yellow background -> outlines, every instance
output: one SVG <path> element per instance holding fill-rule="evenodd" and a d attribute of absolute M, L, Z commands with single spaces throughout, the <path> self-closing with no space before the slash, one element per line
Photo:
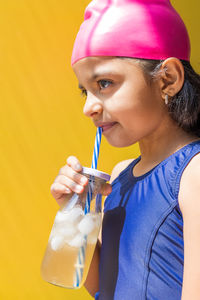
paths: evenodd
<path fill-rule="evenodd" d="M 77 82 L 70 66 L 70 59 L 74 39 L 83 17 L 84 8 L 89 1 L 83 0 L 0 0 L 0 97 L 1 101 L 0 112 L 0 237 L 0 300 L 33 300 L 92 299 L 83 287 L 77 291 L 67 290 L 53 286 L 43 281 L 40 276 L 40 265 L 54 217 L 58 206 L 50 194 L 49 189 L 56 175 L 68 156 L 73 154 L 80 158 L 83 165 L 90 166 L 95 134 L 95 129 L 90 121 L 82 115 L 83 99 L 81 99 L 77 87 Z M 200 44 L 198 42 L 199 32 L 199 5 L 197 0 L 185 1 L 180 0 L 172 2 L 182 16 L 188 28 L 192 44 L 192 62 L 196 70 L 200 70 L 199 63 Z M 118 161 L 133 157 L 139 153 L 137 146 L 124 149 L 116 149 L 108 145 L 103 138 L 99 164 L 99 168 L 109 173 Z"/>

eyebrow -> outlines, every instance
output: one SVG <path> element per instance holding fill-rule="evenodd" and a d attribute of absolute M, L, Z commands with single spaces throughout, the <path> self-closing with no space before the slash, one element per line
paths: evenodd
<path fill-rule="evenodd" d="M 116 75 L 117 73 L 118 72 L 110 71 L 98 71 L 100 72 L 95 72 L 91 77 L 89 80 L 89 82 L 91 82 L 95 80 L 96 80 L 96 78 L 104 76 L 104 77 L 112 75 Z M 84 88 L 79 82 L 78 88 L 80 89 L 84 89 Z"/>

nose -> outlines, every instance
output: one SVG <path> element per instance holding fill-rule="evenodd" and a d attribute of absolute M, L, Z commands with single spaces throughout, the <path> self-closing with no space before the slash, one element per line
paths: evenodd
<path fill-rule="evenodd" d="M 86 101 L 83 109 L 83 113 L 88 117 L 94 117 L 96 115 L 101 114 L 103 109 L 102 102 L 96 97 L 92 94 L 93 93 L 88 92 Z"/>

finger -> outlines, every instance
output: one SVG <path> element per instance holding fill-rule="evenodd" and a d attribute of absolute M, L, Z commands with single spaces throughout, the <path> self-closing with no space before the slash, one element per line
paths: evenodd
<path fill-rule="evenodd" d="M 58 182 L 54 182 L 51 186 L 50 190 L 53 196 L 57 198 L 64 194 L 70 194 L 71 192 L 71 190 L 69 188 L 62 184 Z"/>
<path fill-rule="evenodd" d="M 66 187 L 67 188 L 68 188 L 72 191 L 76 193 L 82 193 L 84 189 L 84 186 L 77 183 L 75 181 L 64 175 L 61 175 L 57 176 L 57 177 L 54 182 L 57 183 L 58 183 Z"/>
<path fill-rule="evenodd" d="M 102 186 L 102 190 L 101 191 L 104 196 L 108 196 L 112 191 L 112 187 L 111 184 L 107 183 L 106 183 Z"/>
<path fill-rule="evenodd" d="M 67 164 L 73 169 L 78 172 L 82 171 L 82 167 L 78 159 L 74 156 L 69 156 L 67 159 Z"/>
<path fill-rule="evenodd" d="M 62 205 L 62 204 L 65 200 L 68 194 L 69 196 L 72 193 L 71 190 L 66 188 L 62 185 L 58 183 L 54 183 L 53 185 L 52 183 L 51 189 L 51 193 L 53 197 L 54 197 L 58 204 L 58 205 Z"/>
<path fill-rule="evenodd" d="M 88 184 L 88 180 L 87 177 L 79 173 L 78 173 L 71 168 L 70 166 L 66 165 L 65 166 L 61 168 L 59 174 L 62 175 L 63 175 L 69 178 L 76 183 L 80 185 L 84 186 Z"/>

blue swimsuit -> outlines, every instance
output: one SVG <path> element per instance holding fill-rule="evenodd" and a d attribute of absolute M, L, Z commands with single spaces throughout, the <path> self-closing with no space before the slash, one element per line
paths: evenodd
<path fill-rule="evenodd" d="M 103 227 L 102 234 L 102 243 L 99 274 L 100 275 L 99 290 L 94 299 L 104 300 L 180 300 L 182 288 L 184 255 L 183 226 L 183 220 L 178 201 L 178 196 L 181 176 L 186 166 L 195 155 L 200 152 L 200 140 L 187 145 L 170 156 L 144 175 L 137 177 L 133 177 L 133 168 L 140 161 L 140 157 L 135 160 L 124 170 L 120 174 L 114 181 L 112 185 L 113 189 L 112 193 L 108 196 L 105 202 Z"/>

